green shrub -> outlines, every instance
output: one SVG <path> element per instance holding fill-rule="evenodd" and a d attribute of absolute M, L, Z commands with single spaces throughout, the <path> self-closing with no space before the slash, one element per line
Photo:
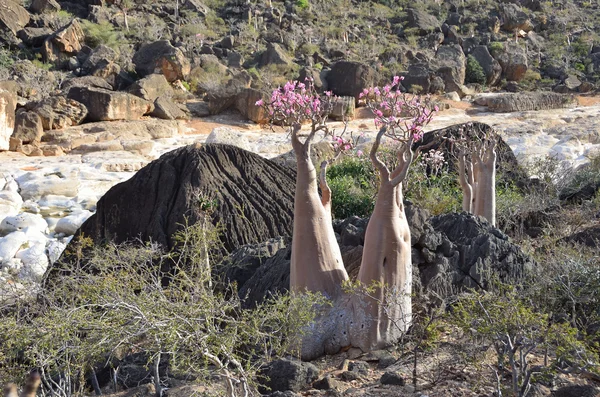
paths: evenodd
<path fill-rule="evenodd" d="M 21 301 L 11 311 L 4 305 L 0 325 L 0 376 L 4 379 L 22 379 L 31 368 L 37 368 L 43 381 L 44 395 L 50 394 L 63 396 L 82 395 L 91 369 L 99 363 L 114 363 L 116 358 L 134 352 L 143 354 L 153 369 L 157 394 L 161 394 L 161 380 L 167 376 L 157 364 L 168 362 L 168 372 L 184 374 L 189 377 L 208 380 L 216 376 L 234 380 L 235 388 L 254 387 L 258 369 L 274 357 L 293 351 L 302 330 L 314 317 L 315 305 L 324 303 L 323 299 L 311 295 L 295 296 L 276 295 L 252 310 L 244 309 L 234 286 L 221 287 L 211 272 L 208 248 L 217 242 L 215 230 L 197 225 L 186 228 L 175 237 L 179 248 L 166 253 L 153 243 L 140 246 L 114 245 L 92 248 L 85 257 L 86 264 L 81 266 L 65 265 L 63 273 L 48 284 L 37 299 Z M 59 392 L 60 385 L 71 392 Z M 89 242 L 84 239 L 79 242 L 90 247 Z M 238 395 L 235 389 L 229 395 Z"/>
<path fill-rule="evenodd" d="M 296 5 L 300 10 L 304 10 L 308 8 L 310 5 L 309 1 L 307 0 L 296 0 Z"/>
<path fill-rule="evenodd" d="M 528 301 L 524 300 L 514 286 L 498 284 L 494 292 L 474 292 L 462 295 L 453 306 L 453 318 L 456 325 L 476 343 L 484 343 L 486 347 L 492 347 L 496 356 L 496 365 L 490 366 L 495 373 L 497 381 L 496 390 L 498 395 L 508 394 L 521 397 L 528 396 L 533 383 L 539 375 L 556 373 L 559 366 L 564 370 L 566 365 L 575 371 L 583 369 L 594 371 L 598 368 L 598 353 L 582 339 L 578 330 L 565 323 L 552 322 L 547 314 L 535 311 Z M 510 375 L 510 385 L 503 385 L 501 374 L 507 368 Z M 536 356 L 543 356 L 545 360 L 536 360 Z"/>
<path fill-rule="evenodd" d="M 433 216 L 445 213 L 460 211 L 462 207 L 462 192 L 458 183 L 458 179 L 456 174 L 450 171 L 447 162 L 434 170 L 424 159 L 427 155 L 426 151 L 411 167 L 407 179 L 403 184 L 404 188 L 405 197 L 420 207 L 429 210 Z"/>
<path fill-rule="evenodd" d="M 100 45 L 105 45 L 114 49 L 118 48 L 123 36 L 117 31 L 115 31 L 114 26 L 108 22 L 102 22 L 98 24 L 85 20 L 82 22 L 82 26 L 85 36 L 85 40 L 86 44 L 93 48 L 95 48 Z"/>
<path fill-rule="evenodd" d="M 466 77 L 465 81 L 468 83 L 475 83 L 483 85 L 486 84 L 487 79 L 484 70 L 480 64 L 472 55 L 468 55 L 467 59 L 466 68 Z"/>
<path fill-rule="evenodd" d="M 373 210 L 375 197 L 377 190 L 377 176 L 368 158 L 344 157 L 340 162 L 329 167 L 327 173 L 327 180 L 332 192 L 332 210 L 334 218 L 339 219 L 343 219 L 353 216 L 365 217 L 370 216 Z"/>
<path fill-rule="evenodd" d="M 489 50 L 492 55 L 496 55 L 501 53 L 504 52 L 504 43 L 502 42 L 491 42 L 489 45 Z"/>

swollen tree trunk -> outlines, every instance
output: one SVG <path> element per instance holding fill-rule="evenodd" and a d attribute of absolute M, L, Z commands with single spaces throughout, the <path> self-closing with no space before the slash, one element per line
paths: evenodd
<path fill-rule="evenodd" d="M 479 154 L 479 150 L 474 153 L 475 166 L 475 172 L 477 183 L 475 191 L 476 198 L 474 214 L 486 218 L 491 225 L 496 226 L 496 196 L 495 192 L 496 160 L 495 141 L 489 141 L 483 145 L 484 149 Z"/>
<path fill-rule="evenodd" d="M 377 150 L 385 129 L 381 129 L 370 153 L 371 160 L 379 172 L 381 182 L 374 210 L 367 227 L 362 260 L 357 280 L 366 288 L 373 286 L 374 290 L 357 294 L 354 303 L 355 318 L 350 330 L 352 345 L 360 348 L 364 351 L 385 347 L 397 341 L 403 332 L 407 330 L 412 320 L 411 299 L 412 267 L 411 254 L 410 231 L 403 206 L 402 182 L 405 178 L 412 160 L 411 141 L 406 144 L 399 154 L 400 163 L 391 175 L 388 169 L 377 157 Z"/>
<path fill-rule="evenodd" d="M 459 180 L 463 194 L 462 210 L 473 214 L 473 210 L 475 198 L 475 183 L 473 173 L 473 167 L 471 162 L 466 162 L 466 155 L 463 151 L 459 155 Z"/>
<path fill-rule="evenodd" d="M 340 250 L 335 235 L 332 224 L 330 205 L 330 193 L 328 187 L 322 199 L 319 197 L 317 173 L 310 157 L 310 143 L 316 132 L 311 133 L 304 144 L 300 142 L 298 136 L 299 126 L 295 126 L 292 135 L 292 143 L 297 162 L 297 174 L 294 207 L 294 219 L 292 243 L 290 278 L 290 287 L 292 291 L 300 292 L 307 291 L 323 293 L 327 298 L 334 299 L 340 296 L 342 282 L 349 278 L 344 267 Z M 325 178 L 320 178 L 323 183 Z"/>

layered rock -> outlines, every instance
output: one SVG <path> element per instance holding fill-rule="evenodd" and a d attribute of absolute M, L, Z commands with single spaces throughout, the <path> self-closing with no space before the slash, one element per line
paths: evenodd
<path fill-rule="evenodd" d="M 88 113 L 88 109 L 81 103 L 75 100 L 66 98 L 62 96 L 52 96 L 42 100 L 30 102 L 24 107 L 39 116 L 44 130 L 60 129 L 80 124 L 84 120 Z"/>
<path fill-rule="evenodd" d="M 78 233 L 91 238 L 95 242 L 112 241 L 117 243 L 139 239 L 156 242 L 167 248 L 175 247 L 173 234 L 185 224 L 194 224 L 205 215 L 197 204 L 201 196 L 206 200 L 216 200 L 216 208 L 211 218 L 215 225 L 227 225 L 228 232 L 221 235 L 224 250 L 231 251 L 243 245 L 262 241 L 278 236 L 290 236 L 292 227 L 293 198 L 295 173 L 291 170 L 251 153 L 232 146 L 215 144 L 188 146 L 169 152 L 139 171 L 133 178 L 110 189 L 97 204 L 97 211 L 81 228 Z"/>
<path fill-rule="evenodd" d="M 67 25 L 46 39 L 42 47 L 42 54 L 44 61 L 52 63 L 61 63 L 67 61 L 69 57 L 77 54 L 82 49 L 85 37 L 84 33 L 80 24 L 75 18 Z"/>
<path fill-rule="evenodd" d="M 75 87 L 69 89 L 68 98 L 84 104 L 88 111 L 88 121 L 134 120 L 139 119 L 144 115 L 150 113 L 153 109 L 152 103 L 131 94 L 123 92 L 115 92 L 97 88 Z"/>
<path fill-rule="evenodd" d="M 476 103 L 487 106 L 490 111 L 502 113 L 506 113 L 522 111 L 530 111 L 562 108 L 567 107 L 573 103 L 573 97 L 568 95 L 548 92 L 533 92 L 531 93 L 509 93 L 483 96 L 477 99 Z"/>

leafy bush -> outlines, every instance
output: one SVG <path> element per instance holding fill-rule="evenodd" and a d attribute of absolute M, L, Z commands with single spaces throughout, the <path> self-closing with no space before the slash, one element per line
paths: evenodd
<path fill-rule="evenodd" d="M 377 177 L 369 158 L 344 157 L 340 162 L 329 167 L 327 173 L 327 180 L 332 192 L 332 210 L 334 218 L 339 219 L 344 219 L 354 215 L 361 217 L 366 217 L 371 215 L 374 207 L 375 197 L 377 190 Z"/>
<path fill-rule="evenodd" d="M 114 30 L 114 26 L 108 22 L 102 22 L 98 24 L 85 20 L 82 23 L 82 27 L 84 31 L 86 44 L 93 48 L 95 48 L 100 45 L 105 45 L 114 49 L 117 49 L 122 39 L 120 32 Z"/>
<path fill-rule="evenodd" d="M 466 82 L 469 83 L 485 84 L 487 80 L 485 73 L 482 67 L 476 59 L 472 55 L 468 55 L 467 59 L 466 70 Z"/>
<path fill-rule="evenodd" d="M 491 42 L 488 47 L 491 54 L 493 55 L 497 55 L 503 52 L 504 52 L 504 43 L 502 42 Z"/>
<path fill-rule="evenodd" d="M 5 80 L 3 79 L 8 79 L 10 72 L 9 68 L 13 65 L 14 61 L 11 55 L 11 51 L 0 46 L 0 79 Z"/>
<path fill-rule="evenodd" d="M 177 235 L 178 250 L 164 253 L 154 243 L 141 246 L 112 245 L 93 249 L 82 264 L 66 266 L 45 288 L 37 299 L 3 308 L 3 315 L 0 319 L 0 342 L 3 347 L 0 357 L 0 376 L 4 379 L 21 379 L 32 367 L 38 370 L 43 381 L 44 393 L 66 397 L 83 394 L 86 379 L 92 369 L 101 363 L 108 365 L 129 352 L 143 353 L 152 368 L 157 394 L 161 395 L 161 383 L 167 374 L 160 373 L 159 364 L 168 360 L 169 372 L 207 380 L 216 375 L 224 379 L 230 396 L 254 386 L 256 372 L 266 361 L 293 349 L 303 326 L 313 319 L 315 305 L 324 301 L 313 296 L 274 296 L 254 310 L 243 309 L 235 287 L 219 285 L 211 274 L 208 250 L 217 240 L 215 231 L 195 224 Z M 84 239 L 79 243 L 90 245 Z M 73 253 L 81 252 L 75 247 Z"/>
<path fill-rule="evenodd" d="M 420 207 L 429 210 L 433 215 L 437 215 L 450 212 L 460 211 L 462 206 L 462 192 L 458 183 L 457 175 L 449 169 L 447 162 L 438 166 L 434 170 L 427 160 L 428 153 L 423 153 L 412 166 L 404 189 L 405 196 Z"/>
<path fill-rule="evenodd" d="M 534 311 L 532 307 L 513 286 L 498 284 L 495 292 L 475 292 L 461 295 L 453 307 L 453 320 L 461 329 L 475 341 L 492 347 L 496 355 L 496 366 L 490 366 L 495 374 L 497 395 L 503 395 L 507 392 L 514 396 L 524 397 L 530 395 L 532 384 L 539 375 L 562 371 L 595 370 L 598 366 L 598 353 L 583 340 L 578 330 L 565 323 L 551 322 L 547 314 Z M 510 387 L 502 385 L 504 369 L 510 370 Z M 543 362 L 535 359 L 535 355 L 544 357 Z"/>
<path fill-rule="evenodd" d="M 310 5 L 309 1 L 307 0 L 296 0 L 296 5 L 300 10 L 304 10 L 308 8 Z"/>

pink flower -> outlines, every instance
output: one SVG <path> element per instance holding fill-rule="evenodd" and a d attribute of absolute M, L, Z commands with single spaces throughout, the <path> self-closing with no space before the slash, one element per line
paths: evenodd
<path fill-rule="evenodd" d="M 361 150 L 358 150 L 356 153 L 357 156 L 360 157 L 364 154 L 363 153 Z"/>
<path fill-rule="evenodd" d="M 260 107 L 261 106 L 265 105 L 264 104 L 264 103 L 262 99 L 257 101 L 256 101 L 255 105 Z"/>
<path fill-rule="evenodd" d="M 394 86 L 399 84 L 400 80 L 400 77 L 398 76 L 394 76 L 393 79 L 393 84 Z"/>
<path fill-rule="evenodd" d="M 326 91 L 324 92 L 327 97 L 331 97 L 332 95 L 332 91 Z"/>

